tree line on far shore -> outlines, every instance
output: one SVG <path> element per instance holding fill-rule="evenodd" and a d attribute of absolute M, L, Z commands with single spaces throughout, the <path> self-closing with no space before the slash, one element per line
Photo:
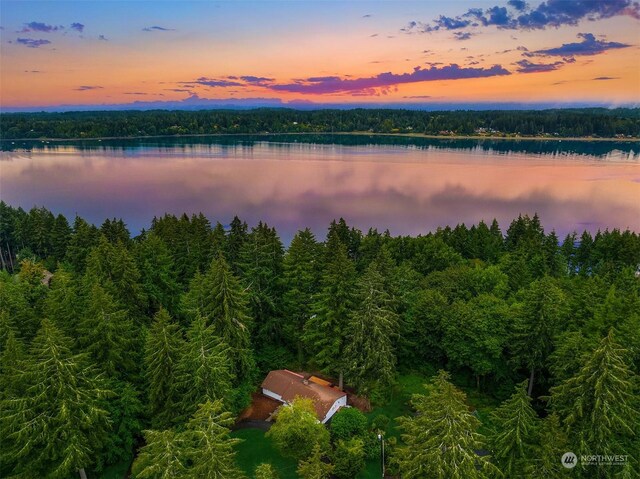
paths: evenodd
<path fill-rule="evenodd" d="M 543 110 L 429 111 L 390 109 L 313 110 L 309 111 L 280 108 L 261 108 L 250 110 L 217 110 L 183 111 L 156 110 L 146 111 L 109 111 L 46 113 L 6 113 L 0 116 L 0 129 L 4 140 L 51 138 L 65 139 L 76 138 L 135 137 L 166 135 L 294 133 L 337 133 L 360 132 L 385 133 L 411 133 L 448 136 L 457 135 L 580 137 L 640 137 L 640 109 L 624 109 L 588 108 Z"/>

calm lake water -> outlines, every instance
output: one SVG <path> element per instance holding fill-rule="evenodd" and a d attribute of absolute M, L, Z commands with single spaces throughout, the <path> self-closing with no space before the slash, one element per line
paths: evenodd
<path fill-rule="evenodd" d="M 76 213 L 99 225 L 106 217 L 123 217 L 133 233 L 148 226 L 153 215 L 203 212 L 212 220 L 227 224 L 236 213 L 251 225 L 263 220 L 275 226 L 286 243 L 298 229 L 309 226 L 322 238 L 330 219 L 344 217 L 348 223 L 365 230 L 371 227 L 390 230 L 392 234 L 419 234 L 449 224 L 478 222 L 496 217 L 504 230 L 516 215 L 538 212 L 546 229 L 554 229 L 560 234 L 582 229 L 627 228 L 640 232 L 640 145 L 636 143 L 417 140 L 400 138 L 276 136 L 272 137 L 165 139 L 68 143 L 3 143 L 0 159 L 0 198 L 13 206 L 43 206 L 72 218 Z"/>

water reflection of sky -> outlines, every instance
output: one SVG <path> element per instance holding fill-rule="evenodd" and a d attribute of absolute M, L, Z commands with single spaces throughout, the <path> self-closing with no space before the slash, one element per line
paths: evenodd
<path fill-rule="evenodd" d="M 162 145 L 125 148 L 78 149 L 71 146 L 2 152 L 0 167 L 0 197 L 11 205 L 29 208 L 37 204 L 71 217 L 76 213 L 98 224 L 106 217 L 123 217 L 133 232 L 148 226 L 153 215 L 204 212 L 211 220 L 226 223 L 236 214 L 252 225 L 261 219 L 275 225 L 286 242 L 298 228 L 309 226 L 322 237 L 329 221 L 340 216 L 363 230 L 374 227 L 397 234 L 419 234 L 443 225 L 497 218 L 504 229 L 520 213 L 539 213 L 546 228 L 562 234 L 575 229 L 624 228 L 640 231 L 640 161 L 635 153 L 616 150 L 600 156 L 565 153 L 533 154 L 485 149 L 454 149 L 401 147 L 392 145 L 352 145 L 251 143 Z"/>

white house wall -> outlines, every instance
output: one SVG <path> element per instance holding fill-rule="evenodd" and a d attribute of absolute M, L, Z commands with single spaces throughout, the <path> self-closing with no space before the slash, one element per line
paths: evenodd
<path fill-rule="evenodd" d="M 267 396 L 277 400 L 281 402 L 285 403 L 287 402 L 283 400 L 281 396 L 267 389 L 263 388 L 262 391 L 263 394 Z"/>
<path fill-rule="evenodd" d="M 327 413 L 325 417 L 322 421 L 323 424 L 327 422 L 337 411 L 339 408 L 344 407 L 347 405 L 347 397 L 346 395 L 336 400 Z"/>

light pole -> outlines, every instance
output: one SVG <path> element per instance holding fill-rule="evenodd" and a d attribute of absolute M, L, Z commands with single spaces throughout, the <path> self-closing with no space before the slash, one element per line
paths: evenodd
<path fill-rule="evenodd" d="M 378 438 L 381 442 L 381 447 L 382 467 L 382 479 L 384 479 L 385 475 L 385 462 L 384 443 L 384 438 L 382 433 L 378 434 Z"/>

